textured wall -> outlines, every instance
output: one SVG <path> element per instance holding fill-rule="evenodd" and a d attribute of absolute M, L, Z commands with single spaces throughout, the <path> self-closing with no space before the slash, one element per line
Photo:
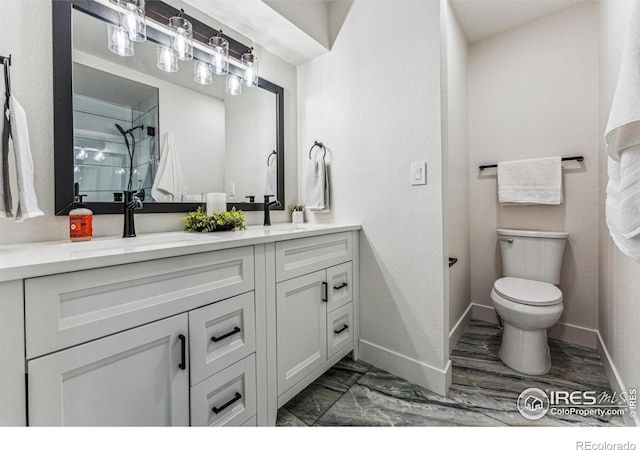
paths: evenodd
<path fill-rule="evenodd" d="M 640 265 L 629 258 L 619 251 L 611 239 L 605 221 L 605 190 L 608 179 L 604 135 L 618 74 L 631 5 L 631 1 L 616 1 L 599 1 L 599 102 L 600 108 L 598 133 L 600 173 L 599 180 L 599 237 L 599 331 L 623 382 L 627 389 L 640 388 L 640 352 L 638 352 L 638 325 L 640 321 Z"/>
<path fill-rule="evenodd" d="M 491 305 L 489 294 L 494 281 L 501 276 L 501 261 L 495 228 L 512 228 L 568 231 L 570 235 L 564 255 L 560 288 L 563 293 L 565 310 L 559 321 L 592 329 L 597 328 L 597 182 L 598 176 L 597 149 L 597 39 L 595 6 L 592 2 L 579 6 L 485 40 L 470 46 L 469 67 L 469 108 L 471 235 L 471 290 L 473 303 Z M 495 169 L 479 172 L 478 165 L 502 161 L 552 156 L 585 155 L 585 164 L 563 163 L 564 203 L 558 206 L 524 206 L 502 207 L 498 205 Z"/>
<path fill-rule="evenodd" d="M 445 337 L 448 333 L 448 316 L 444 303 L 444 272 L 441 160 L 440 41 L 439 6 L 437 2 L 407 1 L 356 1 L 352 5 L 330 52 L 298 68 L 300 189 L 303 198 L 305 160 L 315 139 L 327 145 L 332 179 L 331 213 L 305 215 L 312 221 L 357 221 L 364 225 L 361 240 L 361 338 L 384 349 L 442 370 L 449 356 L 445 354 Z M 410 186 L 410 165 L 412 161 L 426 161 L 428 165 L 428 185 Z"/>
<path fill-rule="evenodd" d="M 13 93 L 27 111 L 35 173 L 35 187 L 40 208 L 45 212 L 45 216 L 29 220 L 19 224 L 7 219 L 0 220 L 0 244 L 33 242 L 68 239 L 68 218 L 54 216 L 53 119 L 51 17 L 51 2 L 47 0 L 2 0 L 2 25 L 0 29 L 0 55 L 12 54 L 14 58 L 11 69 Z M 285 137 L 286 203 L 292 203 L 297 199 L 296 102 L 296 71 L 294 67 L 256 45 L 256 54 L 260 59 L 261 76 L 285 88 Z M 138 214 L 135 219 L 138 234 L 154 232 L 173 231 L 182 229 L 183 224 L 180 219 L 185 214 Z M 123 219 L 120 215 L 110 216 L 103 215 L 94 217 L 94 236 L 117 236 L 122 234 Z M 272 222 L 290 221 L 290 213 L 286 211 L 273 211 Z M 262 212 L 247 212 L 248 224 L 261 224 Z M 0 96 L 4 97 L 3 83 L 0 83 Z"/>

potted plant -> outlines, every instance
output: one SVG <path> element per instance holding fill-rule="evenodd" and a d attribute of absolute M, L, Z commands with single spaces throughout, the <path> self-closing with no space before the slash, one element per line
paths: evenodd
<path fill-rule="evenodd" d="M 304 205 L 300 205 L 296 204 L 297 205 L 289 205 L 289 208 L 292 212 L 292 223 L 303 223 L 304 221 L 303 213 L 304 209 Z"/>
<path fill-rule="evenodd" d="M 220 212 L 214 211 L 211 216 L 207 215 L 200 206 L 196 211 L 189 212 L 187 216 L 182 218 L 185 223 L 185 231 L 209 232 L 222 231 L 227 231 L 237 229 L 241 230 L 246 229 L 245 223 L 245 217 L 242 211 L 236 210 L 234 206 L 231 211 L 224 211 Z"/>

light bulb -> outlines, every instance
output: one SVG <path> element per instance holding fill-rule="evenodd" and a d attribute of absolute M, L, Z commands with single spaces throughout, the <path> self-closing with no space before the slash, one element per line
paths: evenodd
<path fill-rule="evenodd" d="M 106 158 L 102 150 L 98 151 L 94 156 L 94 160 L 97 161 L 102 161 Z"/>
<path fill-rule="evenodd" d="M 238 75 L 228 74 L 227 78 L 226 89 L 226 93 L 233 96 L 240 95 L 242 92 L 242 84 Z"/>
<path fill-rule="evenodd" d="M 162 70 L 166 72 L 178 72 L 178 65 L 177 56 L 175 52 L 171 49 L 160 45 L 157 49 L 157 67 Z"/>
<path fill-rule="evenodd" d="M 212 77 L 210 69 L 208 64 L 204 62 L 200 61 L 194 61 L 194 81 L 198 83 L 203 85 L 207 85 L 212 84 Z"/>

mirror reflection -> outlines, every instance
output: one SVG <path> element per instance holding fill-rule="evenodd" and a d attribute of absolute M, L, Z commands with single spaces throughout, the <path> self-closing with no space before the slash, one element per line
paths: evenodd
<path fill-rule="evenodd" d="M 74 178 L 87 202 L 120 202 L 122 191 L 145 189 L 144 202 L 172 203 L 177 202 L 201 203 L 208 193 L 223 203 L 260 202 L 265 194 L 277 194 L 277 161 L 274 151 L 277 147 L 276 95 L 266 89 L 243 87 L 241 95 L 233 96 L 225 92 L 226 78 L 207 73 L 193 61 L 179 61 L 178 72 L 169 73 L 157 69 L 157 45 L 152 42 L 136 42 L 133 56 L 123 57 L 110 52 L 107 47 L 108 27 L 106 23 L 74 9 L 72 14 L 73 28 L 73 66 Z"/>

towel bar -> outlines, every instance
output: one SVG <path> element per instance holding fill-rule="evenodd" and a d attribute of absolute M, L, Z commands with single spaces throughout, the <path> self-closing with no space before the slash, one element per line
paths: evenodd
<path fill-rule="evenodd" d="M 562 161 L 566 161 L 573 160 L 580 162 L 584 161 L 584 157 L 582 156 L 575 156 L 573 157 L 564 157 L 560 160 Z M 490 168 L 497 167 L 497 163 L 492 165 L 485 165 L 479 166 L 479 170 L 483 170 L 487 168 Z"/>

